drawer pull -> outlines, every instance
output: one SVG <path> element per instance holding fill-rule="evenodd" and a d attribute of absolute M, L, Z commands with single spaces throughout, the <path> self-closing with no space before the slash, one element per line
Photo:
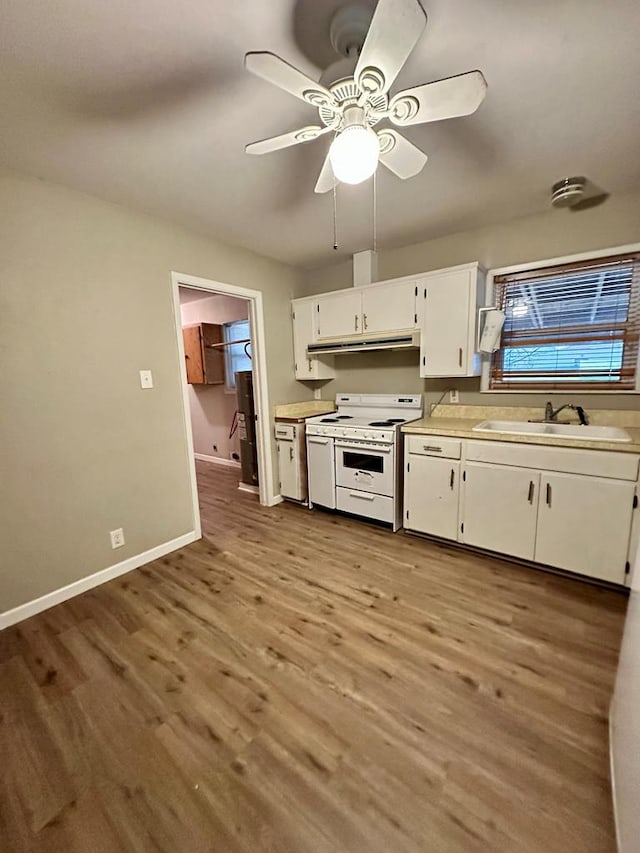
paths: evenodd
<path fill-rule="evenodd" d="M 549 507 L 553 506 L 552 505 L 552 488 L 550 483 L 546 483 L 546 502 Z"/>
<path fill-rule="evenodd" d="M 375 496 L 373 495 L 366 495 L 359 493 L 350 493 L 350 497 L 359 499 L 369 501 L 371 502 L 375 500 Z"/>
<path fill-rule="evenodd" d="M 534 493 L 535 489 L 534 482 L 530 480 L 528 495 L 528 502 L 533 505 Z"/>
<path fill-rule="evenodd" d="M 423 450 L 426 452 L 442 452 L 442 447 L 430 445 L 423 445 Z"/>
<path fill-rule="evenodd" d="M 451 468 L 450 481 L 450 489 L 452 490 L 454 489 L 455 475 L 455 469 Z"/>

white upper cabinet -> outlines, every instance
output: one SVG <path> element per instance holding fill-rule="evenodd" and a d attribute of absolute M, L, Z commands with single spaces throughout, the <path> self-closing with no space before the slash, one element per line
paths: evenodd
<path fill-rule="evenodd" d="M 484 296 L 484 275 L 477 264 L 440 272 L 424 277 L 418 297 L 421 330 L 420 377 L 450 377 L 479 375 L 481 371 L 481 362 L 476 350 L 476 333 L 478 308 Z"/>
<path fill-rule="evenodd" d="M 315 340 L 315 326 L 316 302 L 311 299 L 301 299 L 292 301 L 293 342 L 294 354 L 294 368 L 295 378 L 301 380 L 316 380 L 333 378 L 335 374 L 332 356 L 308 357 L 307 346 Z"/>
<path fill-rule="evenodd" d="M 316 335 L 318 340 L 352 337 L 362 333 L 362 296 L 361 289 L 352 289 L 354 290 L 335 292 L 318 297 L 316 305 Z"/>
<path fill-rule="evenodd" d="M 396 331 L 413 330 L 417 324 L 416 304 L 417 290 L 417 283 L 413 280 L 405 281 L 401 281 L 362 289 L 362 308 L 363 312 L 362 323 L 363 332 L 368 335 L 380 334 Z"/>
<path fill-rule="evenodd" d="M 535 555 L 535 561 L 619 584 L 624 583 L 636 483 L 617 480 L 561 473 L 543 473 L 541 482 Z"/>

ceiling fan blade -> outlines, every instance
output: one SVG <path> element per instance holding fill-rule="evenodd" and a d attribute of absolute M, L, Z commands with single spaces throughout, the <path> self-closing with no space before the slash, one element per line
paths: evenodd
<path fill-rule="evenodd" d="M 388 91 L 419 39 L 427 23 L 427 16 L 417 0 L 379 0 L 373 15 L 372 21 L 356 66 L 354 76 L 361 88 L 384 93 Z"/>
<path fill-rule="evenodd" d="M 335 180 L 333 171 L 331 165 L 329 154 L 327 153 L 314 190 L 317 193 L 325 193 L 333 189 Z"/>
<path fill-rule="evenodd" d="M 273 137 L 251 143 L 245 146 L 245 153 L 258 155 L 289 147 L 294 145 L 312 141 L 332 129 L 328 127 L 312 126 L 308 126 L 298 130 L 286 133 Z"/>
<path fill-rule="evenodd" d="M 245 66 L 247 70 L 299 98 L 317 107 L 334 103 L 330 92 L 324 87 L 273 53 L 267 52 L 250 52 L 245 55 Z"/>
<path fill-rule="evenodd" d="M 408 179 L 418 174 L 427 162 L 428 156 L 395 130 L 385 129 L 378 133 L 380 144 L 380 162 L 401 179 Z"/>
<path fill-rule="evenodd" d="M 476 111 L 484 99 L 487 89 L 487 83 L 482 73 L 476 70 L 459 75 L 414 87 L 401 92 L 392 98 L 389 105 L 389 120 L 398 127 L 436 121 L 468 115 Z"/>

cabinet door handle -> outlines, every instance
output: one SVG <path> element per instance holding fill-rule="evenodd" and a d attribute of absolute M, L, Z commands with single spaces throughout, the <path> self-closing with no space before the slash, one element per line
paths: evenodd
<path fill-rule="evenodd" d="M 359 318 L 357 314 L 355 314 L 354 317 L 354 326 L 356 333 L 358 330 L 358 324 Z"/>
<path fill-rule="evenodd" d="M 308 363 L 308 368 L 309 372 L 312 372 L 312 359 L 309 358 L 307 359 Z"/>
<path fill-rule="evenodd" d="M 363 316 L 363 320 L 364 330 L 366 330 L 368 329 L 367 316 L 365 313 Z"/>
<path fill-rule="evenodd" d="M 459 356 L 458 360 L 459 362 L 459 367 L 463 367 L 463 349 L 464 348 L 460 347 L 458 352 Z"/>
<path fill-rule="evenodd" d="M 546 483 L 546 502 L 549 507 L 553 506 L 552 505 L 552 488 L 550 483 Z"/>
<path fill-rule="evenodd" d="M 530 481 L 528 493 L 528 501 L 531 505 L 533 502 L 534 496 L 535 486 L 533 481 Z"/>
<path fill-rule="evenodd" d="M 450 489 L 452 490 L 454 489 L 455 475 L 455 471 L 452 467 L 450 475 Z"/>
<path fill-rule="evenodd" d="M 294 453 L 293 446 L 290 446 L 289 451 L 290 456 L 290 460 L 293 461 L 294 457 Z"/>

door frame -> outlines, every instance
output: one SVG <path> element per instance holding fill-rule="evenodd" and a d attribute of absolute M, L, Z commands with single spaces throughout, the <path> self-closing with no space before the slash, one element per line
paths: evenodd
<path fill-rule="evenodd" d="M 267 377 L 263 295 L 260 291 L 177 272 L 171 272 L 171 281 L 174 318 L 182 391 L 183 418 L 188 455 L 188 469 L 191 487 L 194 529 L 201 537 L 201 524 L 197 486 L 191 417 L 185 366 L 185 361 L 179 293 L 180 286 L 203 291 L 215 295 L 226 295 L 247 300 L 249 305 L 254 395 L 257 423 L 256 433 L 259 480 L 259 497 L 261 505 L 270 506 L 280 502 L 281 498 L 274 492 L 274 483 L 271 448 L 270 411 Z"/>

